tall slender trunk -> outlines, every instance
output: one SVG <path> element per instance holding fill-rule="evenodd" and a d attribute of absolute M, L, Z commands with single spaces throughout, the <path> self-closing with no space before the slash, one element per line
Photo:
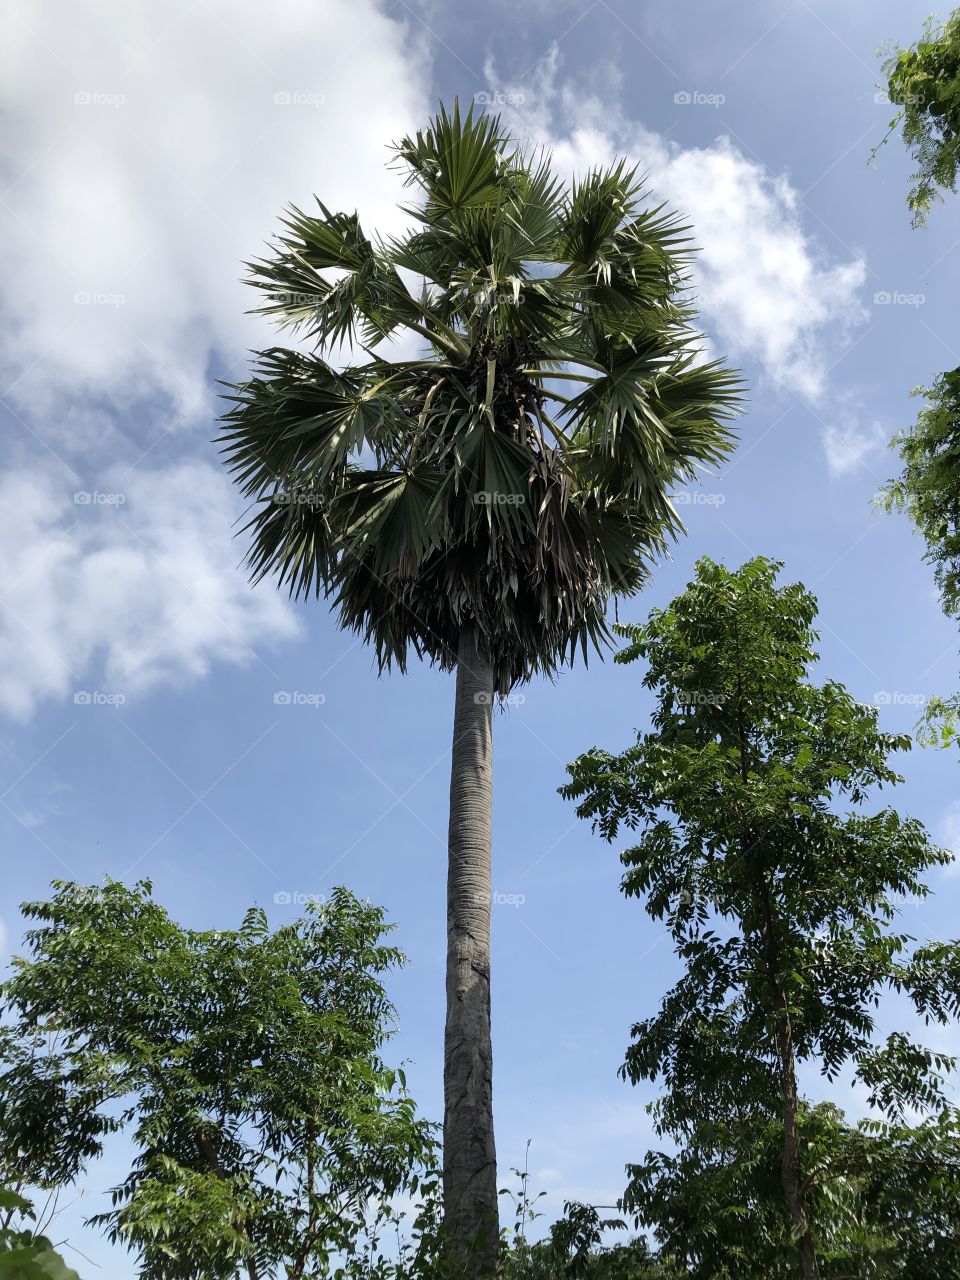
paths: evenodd
<path fill-rule="evenodd" d="M 752 866 L 752 892 L 755 916 L 758 920 L 769 981 L 778 1004 L 776 1048 L 779 1059 L 783 1124 L 783 1135 L 781 1159 L 781 1184 L 787 1209 L 796 1234 L 799 1259 L 804 1280 L 820 1280 L 820 1271 L 809 1223 L 802 1180 L 798 1122 L 799 1105 L 792 1020 L 788 1001 L 779 976 L 780 968 L 777 940 L 769 885 L 764 872 L 753 852 L 760 847 L 760 842 L 750 831 L 744 834 L 744 855 Z M 741 668 L 738 661 L 734 727 L 739 751 L 741 780 L 746 787 L 750 772 L 747 739 L 743 724 Z M 737 631 L 738 658 L 739 654 L 739 631 Z"/>
<path fill-rule="evenodd" d="M 812 1237 L 802 1188 L 798 1125 L 798 1098 L 791 1021 L 788 1012 L 785 1008 L 781 1020 L 780 1039 L 782 1094 L 783 1100 L 783 1141 L 781 1177 L 786 1203 L 797 1237 L 797 1246 L 804 1280 L 820 1280 L 820 1272 Z"/>
<path fill-rule="evenodd" d="M 493 675 L 490 664 L 478 656 L 474 628 L 466 625 L 459 641 L 452 757 L 448 850 L 446 1010 L 444 1073 L 443 1195 L 445 1228 L 452 1253 L 465 1276 L 493 1276 L 500 1242 L 492 1104 L 492 1058 L 490 1016 L 490 959 Z"/>
<path fill-rule="evenodd" d="M 754 867 L 753 893 L 756 913 L 759 917 L 769 984 L 777 1004 L 775 1042 L 779 1065 L 783 1126 L 781 1158 L 781 1183 L 785 1203 L 796 1235 L 798 1255 L 804 1280 L 820 1280 L 820 1271 L 812 1236 L 803 1185 L 799 1133 L 799 1100 L 796 1073 L 796 1060 L 792 1021 L 788 999 L 779 975 L 781 968 L 768 883 L 761 869 Z"/>

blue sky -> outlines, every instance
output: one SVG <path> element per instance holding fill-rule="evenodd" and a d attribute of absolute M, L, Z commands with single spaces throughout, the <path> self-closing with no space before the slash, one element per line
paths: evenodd
<path fill-rule="evenodd" d="M 909 389 L 960 363 L 954 318 L 960 268 L 956 202 L 936 207 L 925 230 L 912 231 L 904 201 L 911 166 L 896 137 L 867 165 L 893 111 L 878 98 L 880 42 L 916 38 L 928 0 L 608 3 L 375 4 L 372 0 L 170 2 L 78 0 L 73 5 L 10 3 L 0 50 L 0 99 L 11 121 L 0 156 L 3 500 L 0 504 L 0 745 L 4 876 L 0 949 L 7 957 L 20 943 L 19 901 L 44 895 L 51 878 L 150 877 L 163 904 L 190 926 L 230 926 L 256 901 L 280 924 L 293 916 L 282 895 L 322 894 L 339 881 L 387 906 L 411 963 L 392 985 L 412 1087 L 425 1113 L 440 1116 L 446 813 L 453 679 L 424 668 L 379 679 L 370 655 L 318 604 L 291 607 L 272 587 L 247 588 L 231 526 L 239 510 L 212 448 L 218 378 L 242 377 L 247 350 L 273 341 L 237 280 L 289 201 L 359 209 L 367 227 L 398 228 L 399 177 L 385 168 L 385 144 L 423 122 L 438 98 L 485 96 L 527 141 L 550 145 L 564 173 L 626 153 L 648 172 L 652 194 L 691 218 L 702 253 L 696 275 L 710 348 L 744 368 L 752 394 L 733 460 L 681 501 L 689 533 L 622 618 L 639 619 L 681 589 L 700 554 L 735 564 L 758 552 L 778 558 L 821 599 L 822 671 L 880 707 L 884 727 L 909 731 L 922 698 L 957 687 L 957 634 L 939 612 L 931 575 L 905 520 L 877 515 L 869 500 L 895 467 L 884 442 L 916 415 Z M 499 1158 L 505 1175 L 532 1138 L 531 1171 L 549 1217 L 571 1196 L 610 1204 L 623 1189 L 623 1165 L 648 1149 L 647 1091 L 617 1080 L 631 1022 L 651 1013 L 675 971 L 666 941 L 637 905 L 619 897 L 617 851 L 603 846 L 556 795 L 567 761 L 592 744 L 625 745 L 651 710 L 638 670 L 599 662 L 532 686 L 496 721 L 494 975 L 495 1084 Z M 956 759 L 915 750 L 896 801 L 948 844 L 960 840 Z M 947 871 L 909 926 L 927 934 L 953 932 L 957 878 Z M 108 1277 L 130 1274 L 124 1258 L 90 1235 L 82 1247 Z M 73 1220 L 121 1168 L 96 1168 Z"/>

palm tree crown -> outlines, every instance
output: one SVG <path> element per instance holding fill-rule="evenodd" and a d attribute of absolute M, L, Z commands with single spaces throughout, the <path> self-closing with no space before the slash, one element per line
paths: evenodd
<path fill-rule="evenodd" d="M 453 107 L 395 146 L 396 158 L 419 193 L 410 232 L 395 239 L 367 238 L 355 214 L 290 210 L 272 256 L 250 264 L 251 281 L 264 295 L 260 309 L 312 342 L 312 353 L 278 347 L 260 353 L 252 379 L 233 388 L 222 436 L 228 467 L 257 508 L 247 527 L 253 538 L 248 561 L 255 577 L 275 573 L 294 595 L 332 595 L 342 623 L 373 643 L 381 666 L 404 666 L 410 650 L 452 669 L 464 625 L 473 626 L 499 692 L 605 642 L 609 598 L 634 593 L 645 580 L 651 560 L 681 528 L 669 495 L 701 466 L 717 463 L 733 443 L 728 421 L 738 409 L 740 380 L 718 362 L 704 363 L 684 295 L 691 252 L 687 229 L 661 207 L 641 208 L 642 184 L 623 161 L 564 187 L 543 154 L 523 155 L 494 118 Z M 375 349 L 404 329 L 418 336 L 417 359 L 390 359 Z M 364 351 L 365 360 L 339 368 L 326 360 L 346 346 Z"/>

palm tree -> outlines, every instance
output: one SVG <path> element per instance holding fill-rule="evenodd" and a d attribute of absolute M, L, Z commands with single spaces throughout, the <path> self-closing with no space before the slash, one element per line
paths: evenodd
<path fill-rule="evenodd" d="M 396 160 L 418 192 L 411 231 L 398 238 L 367 238 L 355 214 L 290 209 L 271 256 L 248 265 L 264 311 L 307 341 L 308 351 L 274 347 L 259 354 L 251 380 L 233 387 L 221 435 L 228 468 L 254 507 L 248 563 L 255 578 L 273 574 L 295 596 L 331 596 L 341 624 L 373 644 L 381 669 L 404 669 L 411 652 L 457 674 L 449 819 L 447 992 L 443 1180 L 445 1229 L 464 1271 L 485 1275 L 495 1269 L 498 1235 L 490 1024 L 492 705 L 517 685 L 606 643 L 608 601 L 641 588 L 653 559 L 682 528 L 668 496 L 699 467 L 717 463 L 733 445 L 728 420 L 738 408 L 740 380 L 718 363 L 704 363 L 683 295 L 690 250 L 686 229 L 662 208 L 641 208 L 641 182 L 624 162 L 592 171 L 565 190 L 544 154 L 523 155 L 494 118 L 453 107 L 395 146 Z M 375 348 L 404 331 L 415 336 L 416 359 L 391 359 Z M 337 368 L 328 357 L 360 347 L 364 361 Z"/>

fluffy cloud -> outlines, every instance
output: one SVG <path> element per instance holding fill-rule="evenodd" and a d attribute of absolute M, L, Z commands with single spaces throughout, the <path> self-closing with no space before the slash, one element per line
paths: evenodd
<path fill-rule="evenodd" d="M 694 272 L 701 309 L 720 350 L 738 360 L 755 361 L 775 384 L 789 392 L 815 398 L 821 394 L 829 368 L 836 358 L 837 340 L 866 314 L 857 295 L 866 275 L 863 259 L 831 262 L 803 229 L 797 194 L 785 175 L 773 175 L 722 136 L 709 146 L 685 149 L 629 119 L 609 103 L 559 80 L 557 53 L 545 60 L 531 86 L 500 87 L 512 125 L 523 135 L 549 144 L 558 168 L 578 173 L 625 154 L 647 174 L 652 191 L 692 222 L 695 240 L 701 249 Z"/>
<path fill-rule="evenodd" d="M 396 228 L 400 178 L 386 169 L 386 143 L 422 121 L 429 108 L 425 54 L 416 33 L 366 0 L 278 0 L 266 9 L 258 0 L 146 1 L 77 0 L 65 7 L 10 0 L 0 49 L 0 109 L 8 121 L 0 148 L 0 196 L 7 219 L 0 250 L 0 396 L 9 418 L 8 475 L 0 502 L 0 712 L 25 718 L 40 700 L 90 688 L 130 693 L 200 677 L 214 660 L 249 661 L 256 646 L 295 634 L 295 617 L 270 586 L 252 593 L 235 565 L 241 554 L 232 538 L 235 500 L 207 445 L 217 411 L 215 377 L 241 377 L 247 349 L 275 342 L 275 332 L 259 318 L 244 315 L 253 294 L 239 282 L 243 262 L 259 254 L 288 202 L 309 206 L 314 192 L 334 207 L 357 208 L 369 226 Z M 74 492 L 95 486 L 124 495 L 124 505 L 73 505 Z"/>
<path fill-rule="evenodd" d="M 954 875 L 960 873 L 960 803 L 954 803 L 948 807 L 943 816 L 938 830 L 936 834 L 942 846 L 954 854 L 954 861 L 947 869 Z"/>
<path fill-rule="evenodd" d="M 839 425 L 828 425 L 821 431 L 829 472 L 835 476 L 842 476 L 858 470 L 870 460 L 876 458 L 883 453 L 890 433 L 877 422 L 863 427 L 856 418 L 844 418 Z"/>
<path fill-rule="evenodd" d="M 385 142 L 422 122 L 429 109 L 426 53 L 416 31 L 382 12 L 374 0 L 326 0 L 321 15 L 312 0 L 278 0 L 267 13 L 255 0 L 174 1 L 160 8 L 144 0 L 82 0 L 58 9 L 10 0 L 0 55 L 0 105 L 8 119 L 0 160 L 8 233 L 0 245 L 0 379 L 3 401 L 21 425 L 3 518 L 8 521 L 0 708 L 22 717 L 43 697 L 60 696 L 96 678 L 133 689 L 195 677 L 216 659 L 236 660 L 259 643 L 293 633 L 294 620 L 269 592 L 251 595 L 234 568 L 237 551 L 228 534 L 234 504 L 225 478 L 194 452 L 216 413 L 213 377 L 239 375 L 247 348 L 274 340 L 263 321 L 243 314 L 252 297 L 238 281 L 244 260 L 257 255 L 286 203 L 309 204 L 314 190 L 332 207 L 357 207 L 367 224 L 388 231 L 398 227 L 399 177 L 385 168 Z M 760 364 L 785 389 L 816 397 L 826 376 L 827 338 L 855 321 L 862 262 L 827 263 L 804 233 L 792 188 L 724 141 L 687 151 L 558 82 L 556 60 L 546 60 L 527 104 L 511 107 L 517 129 L 552 144 L 559 169 L 582 170 L 624 151 L 649 170 L 652 186 L 693 220 L 703 251 L 696 270 L 701 302 L 719 350 Z M 121 510 L 75 510 L 71 497 L 88 476 L 108 474 L 130 500 Z"/>
<path fill-rule="evenodd" d="M 205 674 L 213 661 L 253 662 L 257 646 L 292 637 L 297 631 L 297 619 L 270 584 L 252 591 L 237 566 L 238 550 L 231 536 L 236 511 L 230 493 L 216 469 L 198 460 L 155 470 L 140 467 L 112 487 L 108 476 L 101 490 L 69 492 L 57 477 L 35 469 L 10 473 L 0 486 L 0 542 L 6 549 L 0 564 L 0 710 L 19 719 L 28 716 L 41 698 L 68 698 L 82 692 L 132 697 L 162 682 L 180 684 Z"/>
<path fill-rule="evenodd" d="M 271 331 L 245 314 L 253 295 L 238 282 L 244 261 L 258 254 L 288 202 L 308 205 L 314 192 L 334 207 L 358 208 L 372 225 L 391 227 L 400 180 L 385 169 L 385 143 L 421 120 L 427 108 L 423 54 L 404 25 L 383 15 L 373 0 L 279 0 L 267 9 L 255 0 L 172 1 L 160 7 L 145 0 L 77 0 L 64 8 L 14 0 L 6 8 L 0 60 L 0 106 L 8 120 L 0 163 L 8 227 L 0 247 L 2 275 L 3 373 L 19 409 L 43 418 L 44 438 L 57 449 L 68 448 L 78 425 L 61 417 L 62 404 L 83 392 L 93 403 L 81 417 L 106 406 L 181 424 L 212 417 L 209 371 L 233 363 Z"/>

